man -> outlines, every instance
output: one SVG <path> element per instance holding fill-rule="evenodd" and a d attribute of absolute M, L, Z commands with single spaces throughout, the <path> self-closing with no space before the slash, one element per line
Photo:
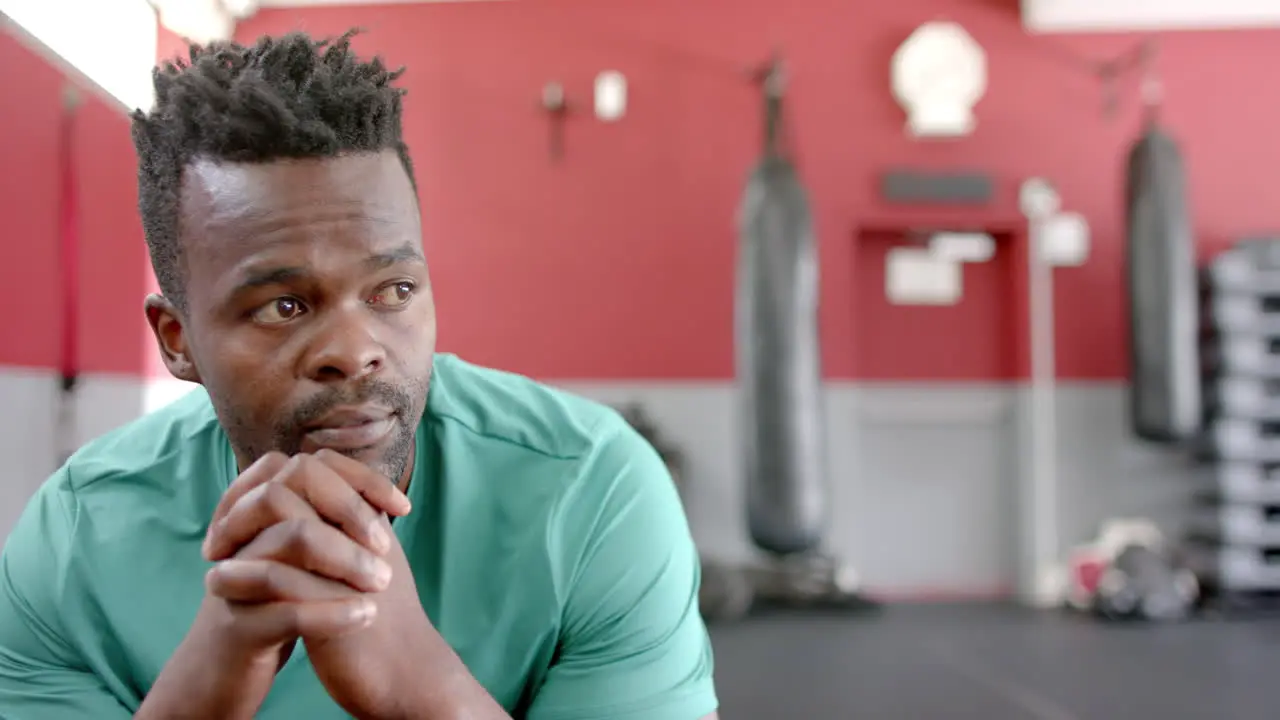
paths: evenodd
<path fill-rule="evenodd" d="M 716 717 L 711 652 L 697 609 L 698 563 L 674 486 L 655 452 L 612 411 L 520 378 L 434 353 L 435 325 L 411 162 L 402 137 L 398 73 L 354 56 L 347 36 L 328 44 L 295 33 L 244 47 L 228 44 L 192 48 L 190 63 L 167 64 L 155 73 L 156 107 L 134 115 L 143 226 L 162 295 L 147 297 L 145 312 L 170 373 L 204 389 L 84 447 L 36 493 L 7 542 L 0 566 L 0 716 L 10 720 L 149 718 L 379 719 L 690 720 Z"/>

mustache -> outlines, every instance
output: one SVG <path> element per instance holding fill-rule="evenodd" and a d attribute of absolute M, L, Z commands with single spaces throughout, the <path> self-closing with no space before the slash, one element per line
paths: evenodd
<path fill-rule="evenodd" d="M 304 427 L 316 423 L 336 407 L 348 405 L 376 404 L 385 406 L 401 417 L 406 417 L 413 408 L 413 397 L 403 389 L 384 381 L 370 380 L 358 386 L 339 387 L 333 386 L 308 399 L 293 410 L 279 429 L 284 436 L 297 436 Z"/>

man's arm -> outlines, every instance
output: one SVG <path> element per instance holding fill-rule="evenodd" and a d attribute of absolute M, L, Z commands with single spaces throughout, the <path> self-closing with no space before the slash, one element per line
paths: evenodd
<path fill-rule="evenodd" d="M 698 607 L 700 563 L 676 489 L 664 463 L 648 443 L 619 419 L 618 428 L 587 466 L 585 474 L 562 502 L 558 544 L 565 551 L 563 584 L 567 592 L 559 656 L 535 696 L 526 718 L 533 720 L 714 720 L 718 702 L 713 681 L 713 652 Z"/>
<path fill-rule="evenodd" d="M 65 578 L 77 511 L 64 468 L 41 488 L 26 507 L 0 555 L 0 718 L 7 720 L 80 720 L 84 718 L 123 720 L 132 716 L 103 681 L 87 668 L 67 638 L 60 614 L 63 604 L 59 592 Z"/>

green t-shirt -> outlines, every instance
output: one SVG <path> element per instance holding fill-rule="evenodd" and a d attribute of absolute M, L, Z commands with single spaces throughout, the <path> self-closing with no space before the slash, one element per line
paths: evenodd
<path fill-rule="evenodd" d="M 696 720 L 717 709 L 708 636 L 698 611 L 699 564 L 676 489 L 656 452 L 612 410 L 520 377 L 477 367 L 449 355 L 437 355 L 426 413 L 417 432 L 417 461 L 409 491 L 414 511 L 395 523 L 428 616 L 475 676 L 514 717 L 541 720 Z M 204 390 L 88 444 L 37 491 L 7 541 L 0 563 L 0 716 L 8 720 L 110 720 L 130 717 L 190 627 L 203 594 L 203 577 L 209 566 L 199 551 L 210 515 L 237 471 L 233 454 Z M 300 644 L 278 676 L 258 717 L 267 720 L 346 718 L 319 683 Z"/>

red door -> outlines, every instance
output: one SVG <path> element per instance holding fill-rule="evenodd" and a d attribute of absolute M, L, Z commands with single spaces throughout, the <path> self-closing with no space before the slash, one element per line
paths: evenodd
<path fill-rule="evenodd" d="M 1010 472 L 1018 453 L 1013 388 L 1001 387 L 1022 376 L 1025 332 L 1023 254 L 1013 232 L 988 232 L 994 237 L 989 258 L 959 265 L 960 291 L 953 304 L 929 305 L 896 304 L 887 298 L 886 260 L 895 248 L 925 250 L 927 240 L 918 240 L 897 229 L 863 231 L 857 239 L 853 321 L 855 369 L 859 382 L 850 477 L 858 501 L 846 526 L 856 548 L 883 548 L 859 558 L 867 584 L 909 597 L 990 597 L 1006 594 L 1017 574 L 1017 476 Z"/>

